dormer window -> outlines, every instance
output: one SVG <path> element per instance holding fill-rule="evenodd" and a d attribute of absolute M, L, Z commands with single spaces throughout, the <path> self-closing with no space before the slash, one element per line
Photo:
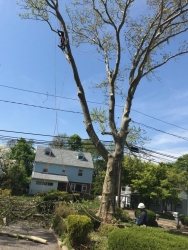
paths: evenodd
<path fill-rule="evenodd" d="M 51 155 L 52 152 L 50 148 L 48 146 L 47 149 L 46 147 L 44 151 L 46 155 Z"/>
<path fill-rule="evenodd" d="M 81 152 L 79 152 L 77 156 L 77 159 L 82 160 L 84 160 L 84 154 Z"/>

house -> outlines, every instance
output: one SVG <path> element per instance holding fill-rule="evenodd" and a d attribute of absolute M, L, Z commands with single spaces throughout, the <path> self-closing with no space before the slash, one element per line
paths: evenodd
<path fill-rule="evenodd" d="M 93 167 L 94 169 L 92 158 L 90 153 L 84 153 L 61 149 L 53 148 L 38 146 L 37 148 L 31 180 L 29 192 L 31 194 L 35 194 L 39 192 L 47 192 L 51 190 L 55 190 L 71 192 L 90 193 L 91 189 L 92 180 L 93 172 Z"/>
<path fill-rule="evenodd" d="M 160 212 L 165 210 L 170 212 L 175 211 L 180 213 L 178 214 L 181 214 L 188 215 L 188 193 L 187 195 L 184 191 L 180 193 L 182 200 L 180 201 L 175 204 L 170 203 L 164 204 L 164 201 L 156 199 L 151 200 L 150 207 L 149 209 L 154 211 L 156 212 Z M 127 208 L 136 209 L 139 203 L 143 201 L 140 199 L 139 193 L 135 192 L 132 192 L 130 187 L 126 186 L 127 187 L 121 187 L 121 207 L 123 208 Z M 166 206 L 166 210 L 165 208 Z"/>

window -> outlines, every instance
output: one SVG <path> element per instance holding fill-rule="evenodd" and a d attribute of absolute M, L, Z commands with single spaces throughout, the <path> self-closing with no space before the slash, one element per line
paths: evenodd
<path fill-rule="evenodd" d="M 48 173 L 48 169 L 46 167 L 45 169 L 44 167 L 43 172 Z"/>
<path fill-rule="evenodd" d="M 83 176 L 83 170 L 79 169 L 78 172 L 78 176 Z"/>
<path fill-rule="evenodd" d="M 82 192 L 86 192 L 87 190 L 87 185 L 82 185 Z"/>
<path fill-rule="evenodd" d="M 47 182 L 36 181 L 36 184 L 39 185 L 47 185 Z"/>
<path fill-rule="evenodd" d="M 75 187 L 75 192 L 81 192 L 82 190 L 82 185 L 80 184 L 76 184 Z"/>
<path fill-rule="evenodd" d="M 71 191 L 73 192 L 77 192 L 81 193 L 82 192 L 86 192 L 87 190 L 87 185 L 83 184 L 78 184 L 75 183 L 71 184 Z"/>
<path fill-rule="evenodd" d="M 52 153 L 50 148 L 48 146 L 47 149 L 46 147 L 44 151 L 46 155 L 51 155 L 51 153 Z"/>
<path fill-rule="evenodd" d="M 84 154 L 81 152 L 79 152 L 77 156 L 77 159 L 82 160 L 84 160 Z"/>
<path fill-rule="evenodd" d="M 36 185 L 44 185 L 53 186 L 53 183 L 49 182 L 36 181 Z"/>

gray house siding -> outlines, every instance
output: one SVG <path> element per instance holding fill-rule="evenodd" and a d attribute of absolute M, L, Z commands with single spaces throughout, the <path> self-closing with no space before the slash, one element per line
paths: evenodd
<path fill-rule="evenodd" d="M 84 167 L 68 166 L 61 164 L 63 165 L 59 165 L 50 163 L 46 163 L 36 162 L 35 165 L 35 172 L 43 173 L 43 170 L 47 168 L 48 174 L 53 174 L 62 176 L 64 175 L 68 176 L 69 181 L 76 182 L 82 182 L 91 183 L 92 181 L 93 169 Z M 79 176 L 78 174 L 79 170 L 83 170 L 83 172 L 82 176 Z"/>
<path fill-rule="evenodd" d="M 81 192 L 85 192 L 90 193 L 91 186 L 93 173 L 93 163 L 92 158 L 90 153 L 81 153 L 85 156 L 81 159 L 78 158 L 78 152 L 59 149 L 50 149 L 51 154 L 47 155 L 45 153 L 45 147 L 39 146 L 37 149 L 30 187 L 30 194 L 35 194 L 40 191 L 47 192 L 52 189 L 57 190 L 66 191 L 73 192 L 71 191 Z"/>

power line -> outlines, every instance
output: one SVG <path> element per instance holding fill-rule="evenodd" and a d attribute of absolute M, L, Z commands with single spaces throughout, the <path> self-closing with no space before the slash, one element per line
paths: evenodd
<path fill-rule="evenodd" d="M 184 137 L 170 133 L 166 132 L 162 130 L 160 130 L 156 128 L 146 125 L 142 123 L 138 122 L 132 120 L 132 122 L 140 125 L 148 128 L 159 132 L 173 136 L 184 140 L 188 141 L 188 138 L 186 137 Z"/>
<path fill-rule="evenodd" d="M 70 98 L 62 96 L 55 95 L 47 93 L 40 92 L 28 90 L 20 88 L 12 87 L 0 84 L 0 87 L 3 87 L 17 90 L 22 91 L 28 92 L 32 93 L 37 94 L 48 96 L 61 98 L 75 101 L 79 101 L 78 99 L 74 98 Z M 179 126 L 165 121 L 160 119 L 144 113 L 139 111 L 132 108 L 130 109 L 135 112 L 156 120 L 167 124 L 181 129 L 187 131 L 188 131 L 188 129 L 184 128 Z M 104 105 L 108 105 L 103 103 L 93 101 L 86 101 L 89 103 Z M 120 105 L 116 105 L 117 107 L 121 107 L 121 108 L 125 106 Z"/>
<path fill-rule="evenodd" d="M 47 137 L 51 137 L 55 138 L 59 137 L 57 134 L 57 136 L 46 134 L 33 133 L 29 132 L 16 131 L 10 130 L 1 130 L 0 128 L 0 131 L 8 133 L 16 133 L 21 134 L 34 135 Z M 113 143 L 113 141 L 111 141 L 99 140 L 102 142 Z M 81 139 L 85 141 L 86 141 L 91 139 Z M 64 137 L 63 138 L 67 139 L 70 137 Z"/>
<path fill-rule="evenodd" d="M 0 102 L 4 102 L 9 103 L 21 105 L 34 107 L 35 108 L 39 108 L 52 110 L 64 112 L 74 113 L 79 114 L 83 114 L 82 112 L 76 111 L 67 110 L 52 108 L 41 106 L 34 105 L 23 103 L 14 102 L 5 100 L 0 100 Z M 132 120 L 132 122 L 143 126 L 156 131 L 170 135 L 178 138 L 181 139 L 188 141 L 188 138 L 186 137 L 184 137 L 170 133 L 166 132 L 162 130 L 156 129 L 158 128 L 151 127 L 142 123 L 137 122 Z"/>
<path fill-rule="evenodd" d="M 0 102 L 4 102 L 9 103 L 21 105 L 28 106 L 36 108 L 48 109 L 50 110 L 59 111 L 72 113 L 83 114 L 82 112 L 76 111 L 64 110 L 56 108 L 47 107 L 35 105 L 23 103 L 21 103 L 5 100 L 0 100 Z"/>
<path fill-rule="evenodd" d="M 149 153 L 153 153 L 156 154 L 177 160 L 179 158 L 168 154 L 165 154 L 161 152 L 159 152 L 152 150 L 137 146 L 138 150 L 139 148 L 139 153 L 143 154 L 143 153 L 156 158 L 163 159 L 156 156 L 149 154 Z M 32 139 L 24 138 L 24 139 L 32 141 L 34 144 L 41 145 L 48 145 L 53 142 L 51 141 L 44 140 Z M 0 135 L 0 140 L 5 141 L 16 140 L 20 139 L 20 137 L 16 137 Z M 83 145 L 82 143 L 83 149 L 85 145 L 86 147 L 87 145 L 87 149 L 95 149 L 93 143 L 86 143 L 88 144 Z M 102 141 L 104 145 L 105 146 L 107 147 L 112 146 L 113 141 Z M 64 137 L 61 139 L 66 139 L 66 141 L 64 141 L 64 145 L 67 146 L 68 144 L 67 140 L 71 137 Z M 82 139 L 83 142 L 88 140 L 90 139 Z M 88 147 L 88 146 L 92 146 L 94 147 L 88 148 Z M 126 146 L 124 148 L 130 149 Z M 32 134 L 34 133 L 26 133 L 28 134 Z M 35 134 L 33 135 L 38 135 L 40 134 Z M 111 151 L 110 148 L 109 151 Z M 22 132 L 17 132 L 20 133 Z M 24 131 L 23 133 L 25 134 Z M 53 137 L 55 136 L 50 136 Z M 148 153 L 145 152 L 150 152 Z M 169 159 L 164 159 L 167 160 Z M 46 136 L 45 134 L 44 136 Z M 55 137 L 57 137 L 56 135 Z"/>

